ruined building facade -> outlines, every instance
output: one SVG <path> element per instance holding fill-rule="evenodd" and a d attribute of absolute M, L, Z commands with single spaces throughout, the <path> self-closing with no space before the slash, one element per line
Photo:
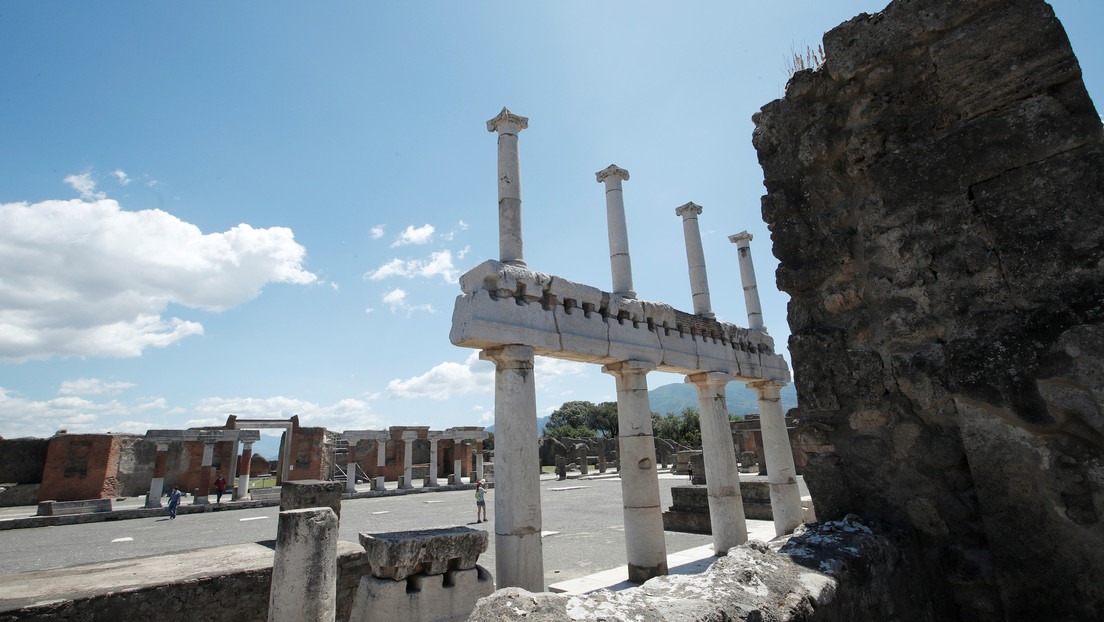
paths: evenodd
<path fill-rule="evenodd" d="M 795 74 L 784 96 L 757 114 L 754 140 L 765 175 L 764 217 L 771 229 L 779 287 L 790 295 L 790 345 L 802 419 L 801 443 L 810 460 L 804 472 L 821 520 L 853 513 L 906 528 L 914 535 L 934 610 L 940 619 L 1104 619 L 1104 148 L 1100 118 L 1085 89 L 1077 60 L 1051 8 L 1040 0 L 977 1 L 896 1 L 876 16 L 860 15 L 825 35 L 825 66 Z"/>

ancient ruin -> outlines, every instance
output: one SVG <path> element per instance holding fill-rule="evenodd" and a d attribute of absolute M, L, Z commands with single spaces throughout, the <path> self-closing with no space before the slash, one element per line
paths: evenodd
<path fill-rule="evenodd" d="M 668 572 L 646 374 L 656 369 L 683 374 L 698 390 L 714 549 L 720 555 L 747 540 L 736 458 L 725 400 L 725 385 L 736 379 L 745 380 L 758 394 L 777 534 L 790 533 L 802 520 L 799 495 L 778 389 L 790 379 L 788 369 L 762 324 L 747 234 L 735 235 L 751 325 L 748 329 L 717 321 L 711 309 L 705 261 L 697 219 L 703 208 L 690 202 L 676 209 L 684 229 L 694 314 L 681 312 L 666 304 L 638 300 L 633 289 L 622 185 L 630 173 L 612 164 L 595 175 L 605 188 L 613 293 L 528 269 L 523 254 L 518 136 L 529 122 L 505 108 L 486 125 L 498 138 L 499 260 L 489 260 L 465 273 L 460 280 L 463 295 L 457 298 L 450 338 L 455 345 L 481 349 L 481 357 L 495 363 L 496 485 L 496 578 L 499 585 L 542 591 L 544 586 L 540 536 L 541 528 L 533 358 L 539 355 L 598 364 L 617 381 L 619 446 L 629 579 L 638 583 Z"/>

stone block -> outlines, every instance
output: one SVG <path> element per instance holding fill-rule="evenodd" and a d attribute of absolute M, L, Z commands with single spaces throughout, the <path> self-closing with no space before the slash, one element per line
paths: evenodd
<path fill-rule="evenodd" d="M 68 501 L 43 501 L 38 504 L 37 516 L 56 516 L 100 512 L 112 512 L 112 499 L 88 499 L 90 500 Z"/>
<path fill-rule="evenodd" d="M 364 575 L 361 580 L 349 619 L 350 622 L 371 622 L 377 620 L 432 622 L 449 622 L 466 620 L 480 598 L 490 595 L 494 590 L 494 584 L 490 573 L 479 565 L 467 570 L 450 570 L 441 575 L 416 575 L 408 577 L 406 581 L 396 581 Z"/>
<path fill-rule="evenodd" d="M 318 480 L 296 480 L 283 483 L 280 494 L 280 511 L 319 507 L 330 507 L 340 519 L 341 494 L 345 491 L 342 482 Z"/>
<path fill-rule="evenodd" d="M 371 575 L 378 578 L 399 581 L 416 574 L 439 575 L 451 570 L 465 570 L 474 568 L 480 554 L 486 550 L 488 542 L 488 532 L 462 527 L 370 534 L 360 533 L 360 542 L 367 552 Z"/>

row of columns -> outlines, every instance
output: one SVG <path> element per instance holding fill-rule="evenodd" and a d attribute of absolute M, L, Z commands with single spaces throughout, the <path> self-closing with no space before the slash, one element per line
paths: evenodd
<path fill-rule="evenodd" d="M 254 430 L 152 430 L 147 433 L 147 439 L 153 441 L 156 446 L 154 470 L 145 507 L 150 508 L 162 508 L 161 499 L 164 492 L 164 481 L 167 469 L 168 451 L 171 442 L 199 442 L 203 444 L 200 468 L 200 480 L 195 492 L 193 503 L 199 505 L 208 504 L 212 480 L 214 447 L 217 442 L 233 442 L 233 447 L 227 480 L 232 482 L 238 475 L 238 488 L 233 498 L 237 499 L 247 494 L 251 463 L 251 448 L 253 443 L 259 440 L 259 433 Z M 240 477 L 237 473 L 237 462 L 239 445 L 245 446 L 241 454 L 243 465 Z"/>
<path fill-rule="evenodd" d="M 391 438 L 388 431 L 371 432 L 361 431 L 355 433 L 345 432 L 351 442 L 348 447 L 350 471 L 346 478 L 346 493 L 356 493 L 355 480 L 356 443 L 362 440 L 371 440 L 377 443 L 377 464 L 378 474 L 372 484 L 374 490 L 384 490 L 386 476 L 382 474 L 386 461 L 385 443 Z M 467 443 L 482 438 L 477 436 L 464 437 L 462 433 L 458 436 L 456 432 L 440 431 L 428 431 L 426 439 L 430 444 L 430 460 L 428 486 L 435 487 L 439 485 L 438 474 L 439 469 L 438 444 L 440 440 L 451 440 L 462 446 L 467 446 Z M 404 461 L 401 488 L 406 489 L 413 488 L 413 443 L 420 438 L 417 430 L 403 430 L 401 438 L 404 444 Z M 450 484 L 462 484 L 462 460 L 457 454 L 454 458 Z M 477 480 L 483 479 L 484 471 L 484 464 L 482 452 L 477 450 L 473 466 L 473 471 Z"/>
<path fill-rule="evenodd" d="M 542 525 L 539 489 L 535 391 L 533 375 L 533 348 L 526 345 L 505 345 L 483 350 L 479 358 L 495 363 L 496 489 L 495 510 L 496 575 L 499 587 L 512 586 L 534 591 L 544 591 L 540 534 Z M 617 383 L 620 456 L 629 579 L 637 583 L 667 572 L 650 406 L 648 401 L 646 375 L 656 365 L 643 361 L 624 361 L 604 366 L 603 371 L 614 376 Z M 737 464 L 724 389 L 734 378 L 727 373 L 702 370 L 685 378 L 697 388 L 715 554 L 721 555 L 748 539 L 740 489 Z M 795 473 L 779 397 L 780 383 L 750 382 L 759 399 L 776 534 L 790 533 L 802 520 Z M 521 196 L 517 133 L 528 127 L 528 120 L 505 109 L 487 123 L 487 130 L 498 133 L 499 244 L 501 263 L 524 267 L 521 222 Z M 628 171 L 612 165 L 595 174 L 598 182 L 605 184 L 613 294 L 635 299 L 621 182 L 629 179 Z M 675 213 L 682 218 L 694 313 L 704 318 L 713 318 L 698 218 L 703 208 L 691 202 L 676 209 Z M 749 248 L 750 234 L 743 232 L 728 238 L 737 245 L 750 327 L 765 332 Z"/>

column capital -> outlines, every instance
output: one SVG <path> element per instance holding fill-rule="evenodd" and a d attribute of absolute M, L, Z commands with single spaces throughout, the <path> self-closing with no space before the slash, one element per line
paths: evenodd
<path fill-rule="evenodd" d="M 780 391 L 786 383 L 781 383 L 769 380 L 761 380 L 757 381 L 750 381 L 746 383 L 747 387 L 755 391 L 759 394 L 759 399 L 780 399 Z"/>
<path fill-rule="evenodd" d="M 700 215 L 702 212 L 702 206 L 696 204 L 692 202 L 689 202 L 675 209 L 675 214 L 678 216 L 682 216 L 685 220 L 691 215 Z"/>
<path fill-rule="evenodd" d="M 746 231 L 742 231 L 728 236 L 729 241 L 739 246 L 737 247 L 746 247 L 753 238 L 752 234 Z"/>
<path fill-rule="evenodd" d="M 487 122 L 487 128 L 488 132 L 498 132 L 501 134 L 516 134 L 522 130 L 527 129 L 528 125 L 528 119 L 515 114 L 504 107 L 497 116 Z"/>
<path fill-rule="evenodd" d="M 601 372 L 613 375 L 630 374 L 644 374 L 656 370 L 657 364 L 648 361 L 634 360 L 627 360 L 605 365 L 601 368 Z"/>
<path fill-rule="evenodd" d="M 624 181 L 630 180 L 630 176 L 628 171 L 619 167 L 612 163 L 610 166 L 596 173 L 597 182 L 601 183 L 611 178 L 618 178 Z"/>
<path fill-rule="evenodd" d="M 490 361 L 499 367 L 523 366 L 527 365 L 531 368 L 533 364 L 534 349 L 530 346 L 520 345 L 505 345 L 481 350 L 479 357 L 482 360 Z"/>
<path fill-rule="evenodd" d="M 693 384 L 700 387 L 719 387 L 722 391 L 726 385 L 734 379 L 733 375 L 722 372 L 702 372 L 686 376 L 685 382 Z"/>

